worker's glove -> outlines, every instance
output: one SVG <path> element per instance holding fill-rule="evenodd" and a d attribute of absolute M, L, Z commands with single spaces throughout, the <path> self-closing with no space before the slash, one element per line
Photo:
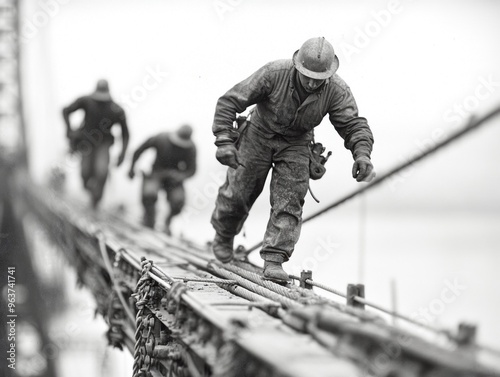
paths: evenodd
<path fill-rule="evenodd" d="M 216 157 L 219 162 L 224 165 L 237 169 L 239 165 L 243 165 L 239 161 L 238 152 L 235 146 L 231 143 L 232 144 L 223 144 L 218 146 L 216 153 Z"/>
<path fill-rule="evenodd" d="M 77 152 L 78 150 L 78 144 L 82 141 L 80 132 L 73 130 L 68 130 L 66 134 L 69 144 L 71 153 Z"/>
<path fill-rule="evenodd" d="M 352 172 L 353 179 L 354 177 L 357 182 L 370 182 L 374 178 L 376 174 L 373 170 L 373 166 L 369 157 L 365 156 L 357 157 L 353 165 Z"/>

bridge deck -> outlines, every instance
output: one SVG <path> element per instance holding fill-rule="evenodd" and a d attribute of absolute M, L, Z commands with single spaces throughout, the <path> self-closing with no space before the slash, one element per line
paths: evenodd
<path fill-rule="evenodd" d="M 281 286 L 262 279 L 260 267 L 243 262 L 237 262 L 225 265 L 213 260 L 208 248 L 185 241 L 174 239 L 136 224 L 122 217 L 102 212 L 94 212 L 52 190 L 36 188 L 26 182 L 21 182 L 24 189 L 17 192 L 16 205 L 20 213 L 29 208 L 76 269 L 80 280 L 94 293 L 99 311 L 110 325 L 108 339 L 113 346 L 128 348 L 134 355 L 136 372 L 147 369 L 152 375 L 165 376 L 172 370 L 174 375 L 243 376 L 357 376 L 366 372 L 372 375 L 419 376 L 435 375 L 446 376 L 500 376 L 478 362 L 478 350 L 472 345 L 461 346 L 451 343 L 447 346 L 438 346 L 389 324 L 372 312 L 334 302 L 296 285 Z"/>

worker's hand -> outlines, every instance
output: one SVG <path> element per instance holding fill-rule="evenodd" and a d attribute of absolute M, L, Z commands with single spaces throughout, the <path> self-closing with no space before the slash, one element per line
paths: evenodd
<path fill-rule="evenodd" d="M 217 149 L 216 153 L 216 157 L 219 162 L 224 165 L 237 169 L 239 165 L 243 165 L 239 161 L 238 156 L 238 152 L 234 144 L 223 144 L 225 145 L 220 145 Z"/>
<path fill-rule="evenodd" d="M 121 153 L 119 156 L 116 166 L 119 167 L 123 162 L 125 157 L 125 153 Z"/>
<path fill-rule="evenodd" d="M 131 168 L 128 173 L 128 177 L 131 179 L 133 179 L 135 177 L 135 173 L 133 168 Z"/>
<path fill-rule="evenodd" d="M 373 170 L 373 166 L 369 157 L 365 156 L 361 156 L 356 159 L 353 165 L 352 172 L 352 176 L 359 182 L 370 182 L 376 175 Z"/>
<path fill-rule="evenodd" d="M 78 132 L 76 131 L 71 130 L 67 130 L 66 134 L 68 141 L 71 155 L 72 153 L 78 152 L 78 148 L 77 144 L 81 141 L 79 138 Z"/>

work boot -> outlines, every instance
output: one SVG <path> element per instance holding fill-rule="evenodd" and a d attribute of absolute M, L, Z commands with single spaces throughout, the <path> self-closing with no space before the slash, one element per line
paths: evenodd
<path fill-rule="evenodd" d="M 284 271 L 280 262 L 268 261 L 264 261 L 264 278 L 270 280 L 281 283 L 285 283 L 290 280 L 288 274 Z"/>
<path fill-rule="evenodd" d="M 216 258 L 223 263 L 229 263 L 233 258 L 233 245 L 234 237 L 224 237 L 216 234 L 213 241 L 212 246 L 212 250 Z"/>
<path fill-rule="evenodd" d="M 153 229 L 155 228 L 156 212 L 155 207 L 156 206 L 152 205 L 147 204 L 149 205 L 144 205 L 144 211 L 143 215 L 142 224 L 146 227 Z"/>

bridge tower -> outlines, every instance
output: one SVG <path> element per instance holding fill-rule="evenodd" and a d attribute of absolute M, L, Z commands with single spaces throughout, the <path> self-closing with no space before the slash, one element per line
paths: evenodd
<path fill-rule="evenodd" d="M 0 0 L 0 269 L 0 351 L 2 358 L 3 376 L 27 376 L 46 377 L 57 376 L 54 365 L 54 350 L 46 333 L 47 315 L 42 298 L 40 285 L 32 265 L 21 217 L 14 214 L 18 212 L 12 196 L 13 171 L 27 170 L 27 146 L 22 103 L 20 31 L 19 0 Z"/>

